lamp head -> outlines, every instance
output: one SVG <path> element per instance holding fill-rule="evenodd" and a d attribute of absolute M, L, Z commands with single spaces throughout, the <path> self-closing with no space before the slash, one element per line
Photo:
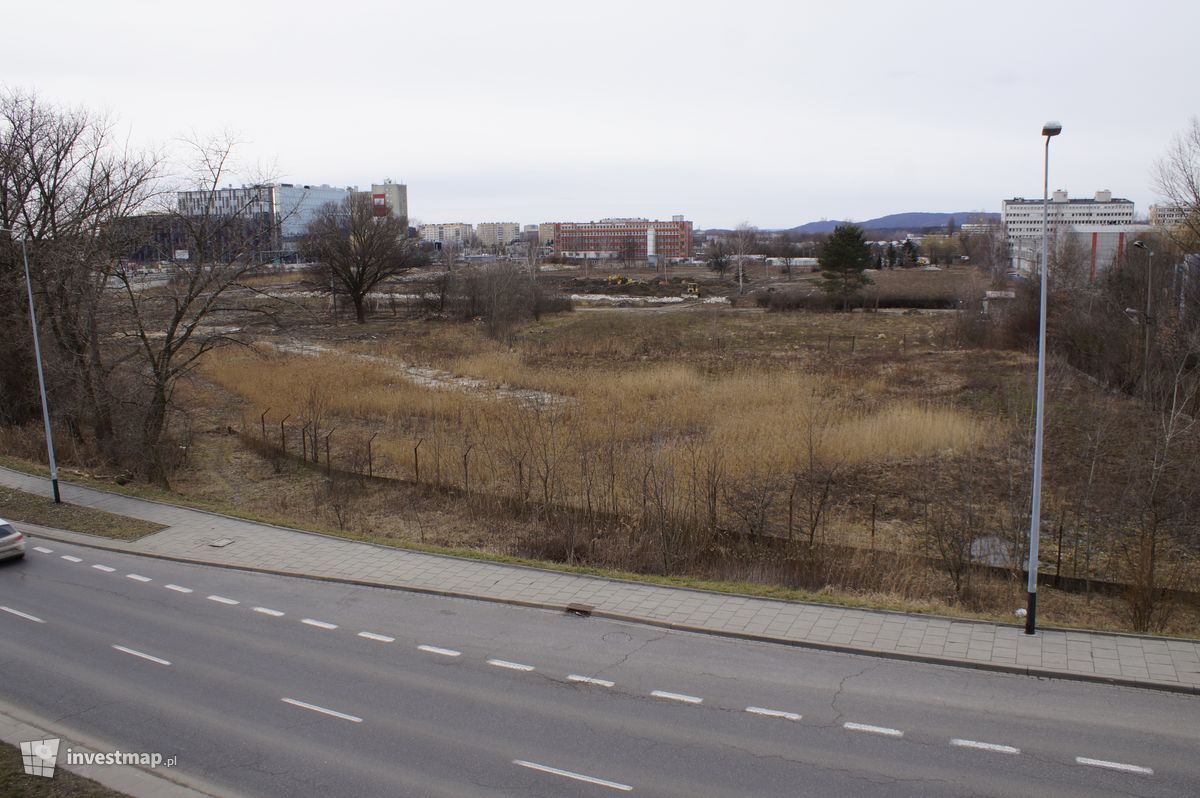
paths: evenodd
<path fill-rule="evenodd" d="M 1146 245 L 1143 241 L 1139 239 L 1132 242 L 1132 246 L 1139 249 L 1145 250 L 1147 249 Z"/>
<path fill-rule="evenodd" d="M 1056 136 L 1060 134 L 1062 130 L 1062 126 L 1061 123 L 1054 121 L 1044 123 L 1042 130 L 1042 135 L 1048 137 Z"/>

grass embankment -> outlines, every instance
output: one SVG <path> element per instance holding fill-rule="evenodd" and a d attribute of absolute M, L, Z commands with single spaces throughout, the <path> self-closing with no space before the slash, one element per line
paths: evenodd
<path fill-rule="evenodd" d="M 12 521 L 22 521 L 43 526 L 123 540 L 134 540 L 165 528 L 163 525 L 97 510 L 64 503 L 56 504 L 48 497 L 0 486 L 0 517 Z"/>
<path fill-rule="evenodd" d="M 53 778 L 25 775 L 21 753 L 18 747 L 0 743 L 0 796 L 7 798 L 126 798 L 126 794 L 112 790 L 96 782 L 70 772 L 61 767 L 56 768 Z"/>

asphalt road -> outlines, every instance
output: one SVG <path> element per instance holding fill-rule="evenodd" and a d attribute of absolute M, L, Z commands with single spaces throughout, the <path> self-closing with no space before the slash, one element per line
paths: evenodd
<path fill-rule="evenodd" d="M 187 565 L 33 539 L 25 562 L 0 564 L 0 699 L 126 750 L 177 756 L 179 770 L 240 794 L 268 796 L 539 796 L 632 794 L 663 796 L 1093 796 L 1097 795 L 1196 796 L 1200 790 L 1200 699 L 1190 696 L 926 665 L 746 642 L 493 604 Z"/>

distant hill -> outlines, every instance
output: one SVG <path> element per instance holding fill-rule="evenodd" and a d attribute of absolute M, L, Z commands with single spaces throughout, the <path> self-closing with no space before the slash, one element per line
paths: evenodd
<path fill-rule="evenodd" d="M 911 212 L 892 214 L 864 221 L 854 223 L 866 230 L 908 230 L 915 231 L 927 228 L 944 228 L 952 217 L 957 226 L 970 222 L 999 222 L 1000 214 L 974 211 L 946 213 L 928 212 Z M 835 220 L 821 220 L 791 228 L 786 232 L 801 233 L 828 233 L 833 231 L 836 226 L 850 222 Z"/>

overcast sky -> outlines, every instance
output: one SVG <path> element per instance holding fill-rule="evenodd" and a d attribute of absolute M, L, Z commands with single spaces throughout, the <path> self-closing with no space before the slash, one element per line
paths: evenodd
<path fill-rule="evenodd" d="M 1135 200 L 1140 215 L 1155 198 L 1150 170 L 1169 142 L 1200 110 L 1195 53 L 1200 1 L 1162 0 L 1148 6 L 1103 0 L 1006 0 L 1002 2 L 658 2 L 467 2 L 206 0 L 186 3 L 54 0 L 8 8 L 0 54 L 0 79 L 7 88 L 35 89 L 45 101 L 109 111 L 137 143 L 163 145 L 187 136 L 236 133 L 242 163 L 268 165 L 285 181 L 365 186 L 388 177 L 408 184 L 411 216 L 426 222 L 590 220 L 606 216 L 687 217 L 701 227 L 732 226 L 743 221 L 774 229 L 823 218 L 862 220 L 899 211 L 998 210 L 1003 196 L 1041 196 L 1041 122 L 1057 118 L 1065 128 L 1051 150 L 1051 184 L 1083 197 L 1103 188 Z"/>

